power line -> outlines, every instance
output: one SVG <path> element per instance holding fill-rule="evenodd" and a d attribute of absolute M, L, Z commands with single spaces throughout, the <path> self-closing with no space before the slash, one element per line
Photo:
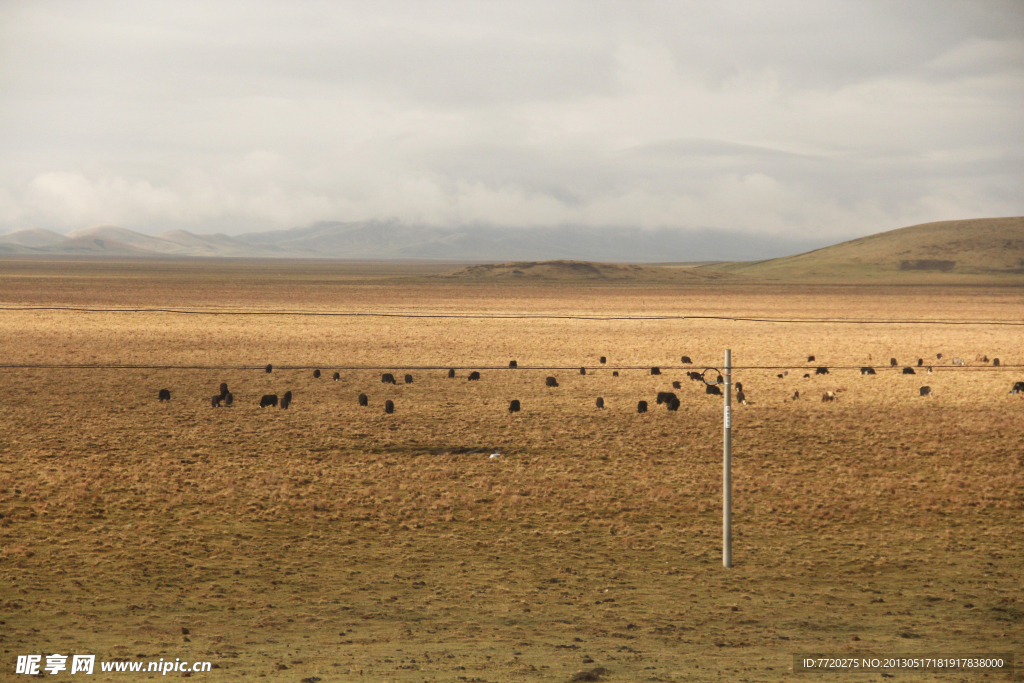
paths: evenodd
<path fill-rule="evenodd" d="M 631 321 L 658 321 L 677 320 L 755 322 L 790 324 L 870 324 L 937 325 L 975 325 L 1024 326 L 1024 320 L 946 319 L 878 319 L 856 318 L 780 318 L 743 316 L 669 315 L 652 316 L 632 315 L 617 316 L 554 314 L 475 314 L 424 312 L 309 311 L 277 310 L 266 311 L 236 310 L 209 310 L 174 308 L 104 308 L 61 306 L 8 306 L 0 308 L 4 311 L 61 311 L 87 313 L 161 313 L 183 315 L 228 316 L 284 316 L 307 317 L 365 317 L 407 319 L 450 319 L 515 320 L 531 319 L 546 320 Z"/>
<path fill-rule="evenodd" d="M 273 365 L 274 371 L 295 370 L 313 370 L 318 369 L 356 371 L 368 370 L 381 371 L 392 370 L 445 371 L 449 369 L 487 371 L 578 371 L 583 367 L 589 372 L 596 370 L 633 370 L 648 371 L 654 366 L 663 371 L 692 371 L 695 366 L 613 365 L 590 366 L 531 366 L 519 365 L 515 368 L 504 366 L 400 365 L 333 365 L 326 363 L 319 365 Z M 102 369 L 119 370 L 142 369 L 169 370 L 250 370 L 265 372 L 265 365 L 184 365 L 162 364 L 104 364 L 48 363 L 30 364 L 0 363 L 0 369 L 74 369 L 95 370 Z M 933 372 L 980 371 L 1000 371 L 1024 368 L 1024 365 L 1001 365 L 997 366 L 932 366 Z M 732 370 L 798 370 L 813 371 L 819 366 L 793 365 L 738 366 L 733 365 Z M 890 371 L 902 374 L 902 367 L 857 365 L 853 366 L 821 366 L 833 370 L 859 370 L 869 367 L 875 370 Z M 924 371 L 928 366 L 915 367 Z"/>

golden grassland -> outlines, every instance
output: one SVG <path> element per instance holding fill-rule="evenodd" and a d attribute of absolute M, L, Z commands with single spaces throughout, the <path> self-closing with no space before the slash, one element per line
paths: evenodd
<path fill-rule="evenodd" d="M 16 654 L 83 653 L 110 658 L 210 660 L 219 666 L 203 680 L 356 681 L 561 681 L 600 668 L 606 681 L 779 680 L 790 678 L 793 653 L 1021 653 L 1024 495 L 1024 397 L 1006 393 L 1024 374 L 1020 326 L 782 324 L 745 321 L 409 318 L 212 315 L 0 309 L 0 487 L 0 667 L 12 673 Z M 765 286 L 652 282 L 465 282 L 439 276 L 456 267 L 279 262 L 4 262 L 0 263 L 0 304 L 7 307 L 55 306 L 325 311 L 897 318 L 1020 319 L 1021 288 Z M 750 403 L 734 407 L 734 568 L 721 567 L 721 403 L 684 376 L 683 353 L 699 368 L 718 365 L 729 347 Z M 887 366 L 893 356 L 901 365 L 868 378 L 849 368 L 804 378 L 813 366 Z M 294 392 L 289 410 L 257 408 L 261 394 Z M 672 414 L 653 401 L 676 380 L 682 407 Z M 230 409 L 209 406 L 222 381 L 236 397 Z M 153 365 L 167 368 L 43 368 L 40 364 Z M 919 358 L 935 371 L 906 377 L 897 371 Z M 413 375 L 413 384 L 383 385 L 381 371 Z M 902 680 L 934 680 L 935 674 L 898 673 Z M 836 404 L 819 401 L 826 390 L 839 392 Z M 173 392 L 169 404 L 156 401 L 161 387 Z M 522 413 L 507 413 L 510 399 L 522 401 Z M 636 414 L 639 399 L 650 402 L 651 413 Z M 839 674 L 809 680 L 851 680 Z"/>

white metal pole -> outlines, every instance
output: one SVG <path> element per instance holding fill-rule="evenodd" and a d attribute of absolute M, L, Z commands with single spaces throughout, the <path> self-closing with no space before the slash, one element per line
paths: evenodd
<path fill-rule="evenodd" d="M 731 532 L 731 349 L 725 349 L 724 378 L 725 383 L 724 392 L 723 477 L 723 566 L 729 569 L 732 565 L 732 558 L 731 547 L 732 543 Z"/>

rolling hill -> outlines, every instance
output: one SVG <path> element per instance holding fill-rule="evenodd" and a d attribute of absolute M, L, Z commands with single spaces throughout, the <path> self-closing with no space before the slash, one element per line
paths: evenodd
<path fill-rule="evenodd" d="M 1024 217 L 1009 217 L 948 221 L 922 224 L 876 234 L 796 255 L 762 261 L 725 263 L 702 266 L 702 270 L 741 275 L 758 279 L 892 279 L 901 280 L 926 278 L 932 280 L 943 281 L 960 276 L 993 276 L 1024 275 Z"/>

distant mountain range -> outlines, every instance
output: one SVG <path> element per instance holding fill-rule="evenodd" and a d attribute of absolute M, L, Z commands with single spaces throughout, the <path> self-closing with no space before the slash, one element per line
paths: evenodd
<path fill-rule="evenodd" d="M 21 230 L 0 236 L 0 255 L 159 257 L 326 258 L 360 260 L 427 260 L 453 262 L 473 262 L 568 259 L 593 261 L 646 263 L 761 260 L 808 251 L 831 244 L 834 240 L 814 240 L 752 235 L 718 230 L 649 230 L 634 228 L 592 228 L 565 226 L 546 228 L 500 228 L 486 227 L 444 228 L 374 221 L 353 223 L 323 222 L 294 229 L 229 236 L 222 234 L 195 234 L 181 229 L 153 236 L 114 226 L 100 226 L 74 231 L 65 235 L 39 228 Z"/>

